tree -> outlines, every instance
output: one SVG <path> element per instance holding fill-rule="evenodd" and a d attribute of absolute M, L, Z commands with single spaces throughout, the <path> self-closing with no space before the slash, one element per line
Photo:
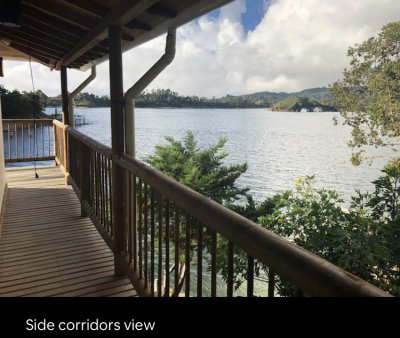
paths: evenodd
<path fill-rule="evenodd" d="M 8 93 L 7 89 L 2 85 L 0 83 L 0 96 L 4 95 Z"/>
<path fill-rule="evenodd" d="M 11 118 L 17 119 L 20 118 L 33 118 L 34 116 L 37 118 L 43 116 L 43 110 L 45 109 L 47 101 L 47 96 L 43 92 L 39 90 L 34 93 L 32 92 L 22 92 L 22 93 L 17 90 L 11 92 L 2 87 L 0 90 L 2 97 L 2 105 L 3 117 L 4 119 Z"/>
<path fill-rule="evenodd" d="M 227 166 L 223 164 L 223 160 L 228 156 L 228 152 L 223 152 L 222 149 L 227 141 L 225 138 L 221 138 L 218 143 L 208 148 L 201 150 L 197 148 L 197 144 L 191 131 L 187 131 L 186 135 L 182 141 L 177 141 L 173 138 L 167 136 L 165 139 L 170 143 L 167 145 L 160 145 L 156 146 L 155 154 L 144 159 L 147 163 L 176 180 L 190 187 L 196 191 L 220 203 L 232 202 L 246 195 L 248 188 L 237 188 L 236 181 L 248 168 L 247 163 Z"/>
<path fill-rule="evenodd" d="M 384 286 L 394 295 L 400 295 L 400 160 L 395 160 L 388 163 L 382 171 L 385 174 L 373 182 L 375 186 L 375 191 L 370 195 L 366 195 L 366 204 L 370 211 L 370 216 L 379 226 L 379 231 L 382 245 L 388 249 L 389 254 L 385 263 L 384 275 L 387 282 Z"/>
<path fill-rule="evenodd" d="M 332 84 L 329 90 L 341 115 L 344 119 L 343 124 L 352 126 L 352 139 L 349 143 L 350 147 L 354 149 L 351 160 L 354 165 L 359 165 L 365 157 L 365 146 L 386 147 L 391 149 L 395 157 L 399 157 L 400 147 L 400 39 L 400 22 L 395 22 L 384 26 L 377 37 L 373 37 L 362 43 L 349 48 L 348 55 L 351 59 L 350 68 L 344 70 L 344 78 Z"/>
<path fill-rule="evenodd" d="M 239 188 L 235 185 L 237 180 L 247 169 L 247 163 L 227 166 L 223 164 L 223 160 L 229 155 L 222 150 L 227 140 L 223 137 L 214 145 L 201 150 L 197 147 L 197 143 L 192 132 L 188 130 L 182 141 L 177 141 L 171 137 L 165 137 L 169 144 L 156 146 L 155 154 L 144 158 L 146 162 L 170 177 L 190 187 L 194 190 L 220 203 L 229 204 L 247 195 L 248 188 Z M 190 221 L 192 227 L 191 232 L 190 250 L 191 260 L 198 247 L 196 234 L 201 224 L 195 218 Z M 182 255 L 179 266 L 173 265 L 173 269 L 178 269 L 182 279 L 178 284 L 182 287 L 184 278 L 186 278 L 188 268 Z M 204 229 L 203 233 L 202 248 L 210 252 L 211 248 L 211 235 L 210 231 Z M 183 232 L 185 219 L 182 213 L 180 215 L 182 226 L 179 234 L 180 252 L 185 252 L 185 233 Z M 227 258 L 220 255 L 218 259 L 219 266 L 227 267 Z M 218 241 L 218 247 L 227 246 L 227 241 L 220 238 Z M 174 207 L 170 211 L 170 218 L 176 217 Z M 175 228 L 170 230 L 173 237 L 175 237 Z M 161 234 L 165 237 L 165 231 Z"/>

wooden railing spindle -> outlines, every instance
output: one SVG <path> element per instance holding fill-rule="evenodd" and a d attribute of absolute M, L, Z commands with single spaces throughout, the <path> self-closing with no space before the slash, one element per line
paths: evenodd
<path fill-rule="evenodd" d="M 228 242 L 228 265 L 227 270 L 228 268 L 227 277 L 227 297 L 233 297 L 233 267 L 234 251 L 233 244 L 230 242 Z"/>
<path fill-rule="evenodd" d="M 170 223 L 169 225 L 170 219 L 170 202 L 167 198 L 166 200 L 165 215 L 165 272 L 166 276 L 165 281 L 165 296 L 169 298 L 170 292 L 170 277 L 169 273 L 170 259 Z"/>
<path fill-rule="evenodd" d="M 203 260 L 203 254 L 202 256 L 203 250 L 203 228 L 201 223 L 198 224 L 197 245 L 197 297 L 202 297 L 202 286 L 203 282 L 202 278 L 203 274 L 202 266 Z"/>
<path fill-rule="evenodd" d="M 191 220 L 190 216 L 187 212 L 186 214 L 186 218 L 185 239 L 185 269 L 186 267 L 185 274 L 185 297 L 190 297 L 190 273 L 191 253 L 190 247 L 191 237 Z"/>

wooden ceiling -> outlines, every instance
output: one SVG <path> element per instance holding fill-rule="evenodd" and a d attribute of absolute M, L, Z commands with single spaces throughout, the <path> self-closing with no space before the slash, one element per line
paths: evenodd
<path fill-rule="evenodd" d="M 59 69 L 63 66 L 84 70 L 93 65 L 108 59 L 109 47 L 107 35 L 107 29 L 109 25 L 122 25 L 122 47 L 125 51 L 167 32 L 168 27 L 178 27 L 233 0 L 64 0 L 21 0 L 19 10 L 19 27 L 12 27 L 0 24 L 0 56 L 6 59 L 31 59 L 53 68 Z"/>

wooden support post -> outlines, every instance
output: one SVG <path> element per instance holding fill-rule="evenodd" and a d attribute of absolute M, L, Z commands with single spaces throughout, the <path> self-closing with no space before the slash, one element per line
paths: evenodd
<path fill-rule="evenodd" d="M 68 94 L 68 90 L 67 73 L 67 69 L 64 65 L 60 70 L 61 76 L 61 87 L 62 105 L 62 109 L 63 123 L 67 125 L 69 124 L 69 113 Z"/>
<path fill-rule="evenodd" d="M 112 210 L 114 233 L 114 254 L 115 276 L 123 276 L 123 269 L 119 265 L 118 256 L 124 253 L 126 240 L 125 222 L 124 209 L 125 211 L 124 188 L 124 170 L 114 161 L 114 157 L 121 156 L 124 152 L 124 118 L 123 114 L 124 110 L 123 91 L 122 52 L 121 45 L 121 26 L 110 26 L 108 30 L 110 52 L 109 54 L 110 87 L 111 109 L 111 125 L 112 147 L 113 162 L 112 169 Z"/>
<path fill-rule="evenodd" d="M 69 116 L 68 93 L 67 71 L 66 67 L 62 67 L 60 72 L 61 74 L 61 86 L 62 108 L 62 117 L 64 125 L 68 125 L 69 123 Z M 69 184 L 68 179 L 68 173 L 69 167 L 67 163 L 68 159 L 68 150 L 69 148 L 68 143 L 68 139 L 66 131 L 64 129 L 64 144 L 63 142 L 64 150 L 64 163 L 65 169 L 67 174 L 66 175 L 65 184 L 68 185 Z"/>

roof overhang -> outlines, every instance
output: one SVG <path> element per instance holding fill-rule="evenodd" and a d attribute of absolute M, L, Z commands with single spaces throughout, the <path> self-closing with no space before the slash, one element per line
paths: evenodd
<path fill-rule="evenodd" d="M 178 27 L 228 3 L 233 0 L 87 0 L 83 1 L 75 0 L 37 0 L 33 1 L 21 0 L 19 8 L 19 26 L 0 25 L 0 56 L 9 60 L 31 60 L 39 62 L 51 68 L 59 69 L 63 66 L 70 68 L 85 70 L 93 65 L 98 64 L 108 59 L 109 50 L 108 37 L 108 26 L 113 25 L 118 25 L 122 27 L 122 48 L 124 52 L 159 36 L 167 32 L 169 27 Z"/>

